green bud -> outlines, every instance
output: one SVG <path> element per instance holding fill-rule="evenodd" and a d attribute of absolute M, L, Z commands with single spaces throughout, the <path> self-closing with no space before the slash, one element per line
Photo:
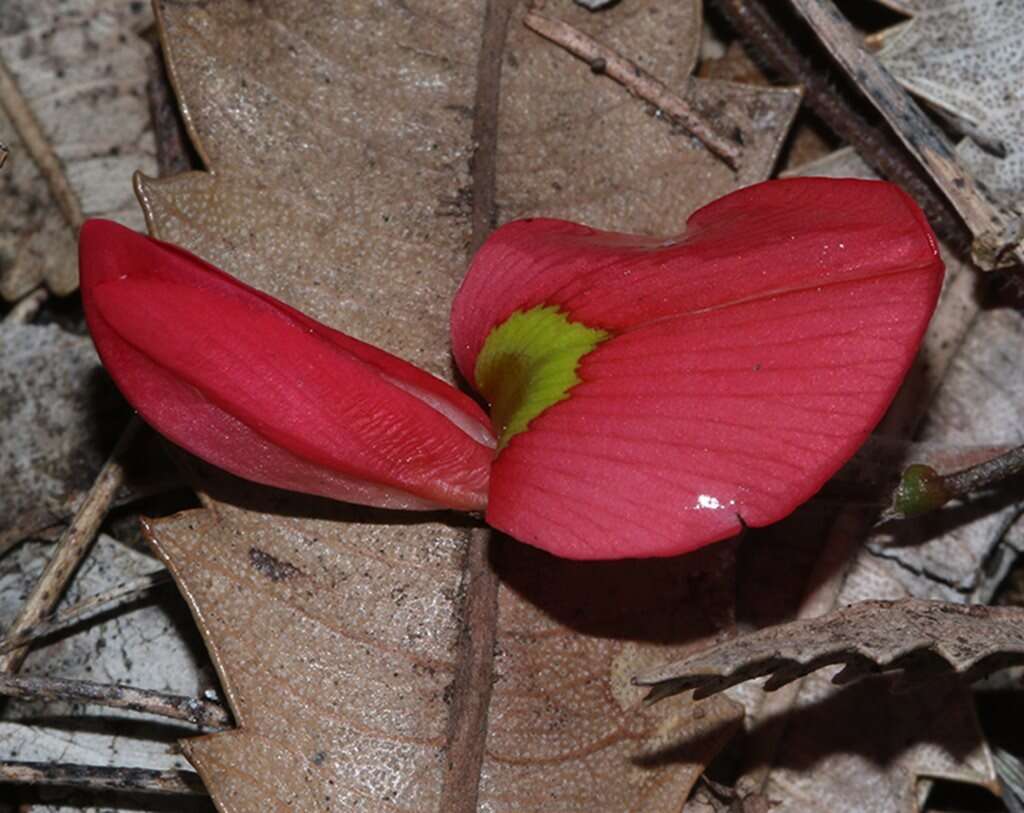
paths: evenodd
<path fill-rule="evenodd" d="M 922 464 L 913 464 L 904 471 L 901 480 L 894 493 L 891 507 L 887 513 L 894 518 L 901 518 L 917 516 L 937 509 L 944 505 L 952 496 L 944 484 L 944 479 L 932 467 Z"/>

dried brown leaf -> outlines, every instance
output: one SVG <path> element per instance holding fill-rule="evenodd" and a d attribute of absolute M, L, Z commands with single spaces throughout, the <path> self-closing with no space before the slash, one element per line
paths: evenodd
<path fill-rule="evenodd" d="M 683 697 L 655 718 L 643 706 L 643 691 L 629 684 L 632 675 L 673 653 L 688 651 L 715 630 L 710 621 L 729 622 L 714 615 L 732 611 L 732 545 L 726 545 L 675 560 L 616 563 L 578 563 L 565 561 L 516 545 L 503 548 L 497 569 L 502 579 L 493 692 L 481 780 L 481 803 L 499 811 L 543 810 L 676 811 L 711 757 L 735 731 L 742 717 L 733 701 L 713 705 Z M 604 776 L 614 777 L 613 781 L 595 781 Z"/>
<path fill-rule="evenodd" d="M 206 511 L 189 512 L 154 526 L 161 554 L 185 591 L 220 674 L 226 696 L 240 726 L 239 730 L 185 742 L 186 753 L 202 774 L 213 797 L 223 809 L 243 811 L 287 806 L 302 811 L 364 809 L 432 810 L 438 807 L 455 654 L 465 532 L 435 523 L 400 525 L 362 523 L 344 507 L 321 521 L 305 518 L 318 510 L 269 493 L 260 501 L 265 512 L 282 511 L 279 516 L 217 504 Z"/>
<path fill-rule="evenodd" d="M 668 564 L 584 567 L 558 561 L 509 541 L 493 543 L 490 556 L 502 580 L 495 615 L 464 616 L 468 557 L 485 539 L 447 515 L 413 516 L 354 508 L 242 484 L 199 467 L 208 508 L 153 524 L 154 542 L 181 585 L 209 644 L 240 729 L 187 743 L 187 750 L 222 809 L 242 811 L 277 805 L 303 809 L 471 809 L 471 797 L 451 798 L 454 772 L 480 792 L 480 805 L 492 810 L 676 810 L 705 763 L 735 727 L 738 706 L 724 699 L 646 709 L 627 678 L 643 665 L 677 656 L 730 620 L 731 548 Z M 265 6 L 227 0 L 216 4 L 164 3 L 158 9 L 172 77 L 200 154 L 212 172 L 139 183 L 150 228 L 320 319 L 448 377 L 447 310 L 476 222 L 470 190 L 486 186 L 486 167 L 496 167 L 500 220 L 524 213 L 575 217 L 618 228 L 676 232 L 690 210 L 739 184 L 720 162 L 622 90 L 512 20 L 507 49 L 477 54 L 478 43 L 495 39 L 477 2 L 334 6 L 296 0 Z M 601 26 L 602 37 L 664 80 L 686 84 L 701 24 L 694 4 L 623 4 L 594 18 L 560 9 L 568 19 Z M 799 99 L 794 91 L 760 91 L 719 83 L 694 83 L 694 96 L 705 109 L 734 116 L 748 146 L 742 179 L 766 178 Z M 469 731 L 483 755 L 479 769 L 453 750 L 469 643 L 496 640 L 489 727 Z M 504 66 L 496 152 L 473 151 L 478 82 L 497 58 Z M 489 685 L 467 684 L 486 704 Z M 676 624 L 680 606 L 693 622 Z"/>
<path fill-rule="evenodd" d="M 708 160 L 708 151 L 684 131 L 666 125 L 653 107 L 632 97 L 611 79 L 595 75 L 586 64 L 530 31 L 514 19 L 509 33 L 502 82 L 502 102 L 498 143 L 497 194 L 499 221 L 538 214 L 575 219 L 600 228 L 667 234 L 677 233 L 690 211 L 738 187 L 768 178 L 799 104 L 800 92 L 795 89 L 772 89 L 690 77 L 698 56 L 700 15 L 697 2 L 669 4 L 646 0 L 595 15 L 566 6 L 558 16 L 642 66 L 679 93 L 719 129 L 738 130 L 744 148 L 738 175 L 720 161 Z"/>
<path fill-rule="evenodd" d="M 743 635 L 636 678 L 636 684 L 652 687 L 649 700 L 657 700 L 694 688 L 696 697 L 707 697 L 739 683 L 759 677 L 770 676 L 764 687 L 769 692 L 827 665 L 844 664 L 844 668 L 831 679 L 841 685 L 869 674 L 893 670 L 909 672 L 907 682 L 924 680 L 934 672 L 956 671 L 969 683 L 1007 665 L 1024 662 L 1024 610 L 1019 609 L 905 599 L 900 601 L 863 601 L 818 618 L 800 620 Z"/>

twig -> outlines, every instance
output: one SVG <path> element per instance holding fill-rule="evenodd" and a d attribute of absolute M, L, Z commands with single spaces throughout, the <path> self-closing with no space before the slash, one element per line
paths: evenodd
<path fill-rule="evenodd" d="M 170 583 L 170 575 L 165 569 L 154 573 L 83 600 L 54 615 L 24 629 L 15 637 L 8 636 L 0 641 L 0 653 L 23 647 L 35 640 L 73 626 L 114 608 L 134 601 L 161 586 Z"/>
<path fill-rule="evenodd" d="M 119 459 L 135 437 L 139 424 L 137 416 L 131 420 L 71 523 L 62 535 L 42 575 L 23 605 L 19 614 L 7 632 L 9 638 L 19 637 L 27 630 L 44 620 L 58 601 L 74 572 L 91 545 L 117 490 L 123 482 L 124 471 Z M 28 652 L 27 648 L 21 647 L 0 655 L 0 674 L 17 672 Z"/>
<path fill-rule="evenodd" d="M 950 494 L 951 498 L 963 496 L 1024 471 L 1024 445 L 1020 445 L 1004 454 L 954 473 L 943 476 L 942 481 L 945 488 Z"/>
<path fill-rule="evenodd" d="M 493 562 L 500 553 L 502 538 L 488 529 L 476 528 L 468 534 L 462 579 L 459 635 L 455 651 L 455 666 L 447 725 L 445 751 L 438 809 L 453 813 L 475 813 L 478 809 L 481 771 L 485 756 L 487 726 L 494 683 L 494 666 L 497 629 L 499 580 Z M 496 211 L 497 151 L 497 116 L 500 100 L 502 64 L 505 60 L 507 36 L 512 13 L 519 0 L 490 0 L 486 5 L 482 43 L 478 55 L 472 131 L 475 148 L 472 163 L 472 197 L 470 251 L 477 251 L 495 225 Z"/>
<path fill-rule="evenodd" d="M 1024 262 L 1024 249 L 1021 245 L 1020 222 L 1010 214 L 1000 210 L 984 196 L 973 178 L 960 163 L 943 133 L 924 114 L 908 94 L 874 56 L 865 49 L 858 34 L 830 0 L 791 0 L 794 7 L 809 24 L 822 43 L 891 126 L 907 148 L 923 166 L 962 217 L 974 237 L 972 251 L 976 263 L 985 270 L 1005 265 L 1006 254 L 1012 254 L 1017 262 Z"/>
<path fill-rule="evenodd" d="M 715 0 L 715 5 L 733 27 L 764 62 L 784 80 L 801 86 L 808 106 L 839 139 L 848 144 L 880 175 L 902 186 L 922 207 L 935 231 L 944 239 L 965 252 L 969 241 L 969 234 L 958 216 L 944 197 L 938 193 L 916 163 L 910 159 L 899 140 L 888 130 L 870 123 L 839 93 L 824 71 L 817 67 L 794 46 L 789 35 L 776 20 L 777 15 L 767 10 L 759 0 Z"/>
<path fill-rule="evenodd" d="M 4 321 L 10 324 L 27 324 L 32 321 L 49 296 L 48 290 L 42 286 L 32 291 L 16 303 L 4 318 Z"/>
<path fill-rule="evenodd" d="M 480 770 L 484 759 L 484 742 L 494 677 L 494 655 L 497 631 L 499 578 L 491 562 L 491 545 L 497 542 L 491 529 L 476 529 L 470 536 L 467 547 L 464 582 L 466 587 L 461 614 L 462 619 L 448 728 L 446 760 L 442 789 L 442 811 L 476 811 Z"/>
<path fill-rule="evenodd" d="M 0 170 L 4 167 L 9 156 L 9 149 L 5 143 L 0 142 Z"/>
<path fill-rule="evenodd" d="M 24 762 L 1 762 L 0 767 L 0 783 L 11 783 L 38 786 L 58 786 L 93 791 L 111 791 L 148 794 L 206 796 L 207 793 L 197 773 L 189 771 L 170 770 L 164 771 L 135 768 L 118 768 L 101 766 Z"/>
<path fill-rule="evenodd" d="M 904 471 L 899 484 L 893 494 L 891 503 L 878 521 L 883 522 L 917 516 L 939 508 L 951 500 L 960 498 L 1024 471 L 1024 444 L 995 457 L 970 467 L 942 476 L 930 466 L 922 464 L 911 465 Z"/>
<path fill-rule="evenodd" d="M 124 709 L 192 723 L 203 728 L 218 729 L 228 728 L 233 724 L 225 708 L 217 703 L 192 697 L 124 686 L 55 678 L 0 675 L 0 695 L 22 699 L 90 703 L 107 707 Z"/>
<path fill-rule="evenodd" d="M 473 156 L 471 162 L 471 237 L 470 252 L 475 253 L 495 226 L 497 217 L 496 192 L 498 127 L 501 93 L 501 75 L 510 18 L 518 0 L 493 0 L 486 3 L 482 37 L 478 58 L 472 129 Z"/>
<path fill-rule="evenodd" d="M 0 58 L 0 103 L 5 109 L 29 154 L 37 164 L 65 220 L 76 234 L 84 219 L 78 196 L 70 185 L 61 163 L 30 107 L 7 68 Z"/>
<path fill-rule="evenodd" d="M 721 158 L 733 169 L 737 168 L 741 154 L 740 145 L 721 135 L 684 100 L 633 62 L 564 22 L 530 11 L 524 17 L 523 22 L 527 27 L 588 63 L 596 73 L 604 73 L 622 85 L 634 95 L 650 103 L 676 120 L 712 152 Z"/>

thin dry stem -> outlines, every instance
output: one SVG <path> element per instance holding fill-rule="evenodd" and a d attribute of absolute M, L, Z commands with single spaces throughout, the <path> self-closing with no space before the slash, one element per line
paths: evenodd
<path fill-rule="evenodd" d="M 123 686 L 55 678 L 0 675 L 0 695 L 22 699 L 35 700 L 78 702 L 128 710 L 188 722 L 204 728 L 223 729 L 231 726 L 231 719 L 224 707 L 217 703 L 197 698 Z"/>
<path fill-rule="evenodd" d="M 447 743 L 440 795 L 440 809 L 454 813 L 476 813 L 493 684 L 498 607 L 499 580 L 491 558 L 502 543 L 497 535 L 485 529 L 477 529 L 469 533 L 461 587 L 460 627 L 447 728 Z M 476 147 L 471 164 L 472 178 L 471 250 L 476 252 L 494 226 L 496 215 L 497 142 L 497 115 L 500 102 L 501 74 L 509 25 L 517 0 L 487 0 L 482 45 L 478 53 L 476 95 L 474 100 L 473 139 Z"/>
<path fill-rule="evenodd" d="M 37 164 L 66 222 L 76 233 L 83 222 L 84 217 L 78 197 L 69 182 L 61 162 L 24 97 L 2 59 L 0 59 L 0 103 L 5 109 L 29 154 Z"/>
<path fill-rule="evenodd" d="M 588 63 L 595 72 L 605 74 L 619 83 L 636 96 L 652 104 L 677 121 L 713 153 L 724 160 L 731 168 L 736 169 L 741 155 L 740 145 L 722 135 L 684 100 L 632 61 L 566 23 L 534 12 L 525 14 L 523 21 L 527 27 Z"/>
<path fill-rule="evenodd" d="M 206 792 L 197 774 L 189 771 L 163 771 L 135 768 L 119 768 L 83 765 L 23 762 L 1 762 L 0 767 L 0 783 L 23 784 L 37 786 L 53 786 L 92 791 L 110 791 L 147 794 L 205 796 Z"/>
<path fill-rule="evenodd" d="M 863 45 L 861 37 L 830 0 L 791 0 L 795 9 L 806 20 L 828 51 L 850 76 L 858 88 L 879 111 L 915 158 L 920 162 L 961 216 L 974 237 L 973 252 L 975 261 L 983 268 L 990 269 L 1002 265 L 1010 253 L 1019 262 L 1024 262 L 1024 251 L 1020 243 L 1020 220 L 998 208 L 983 195 L 976 182 L 961 164 L 941 130 L 923 113 L 907 92 Z"/>
<path fill-rule="evenodd" d="M 1024 471 L 1024 444 L 1014 448 L 1003 454 L 962 470 L 942 476 L 942 484 L 952 498 L 962 497 Z"/>
<path fill-rule="evenodd" d="M 9 156 L 9 149 L 6 144 L 0 141 L 0 170 L 4 167 Z"/>
<path fill-rule="evenodd" d="M 43 621 L 52 611 L 82 559 L 88 551 L 124 477 L 124 471 L 119 460 L 120 456 L 133 440 L 139 425 L 138 418 L 133 418 L 119 440 L 115 449 L 99 474 L 85 500 L 68 527 L 62 535 L 42 575 L 25 602 L 18 616 L 7 632 L 7 638 L 19 637 L 27 630 Z M 0 657 L 0 674 L 17 673 L 28 652 L 27 648 L 22 647 L 8 651 Z"/>
<path fill-rule="evenodd" d="M 30 292 L 15 304 L 5 317 L 4 321 L 10 324 L 28 324 L 33 320 L 49 296 L 48 290 L 44 287 L 39 287 Z"/>
<path fill-rule="evenodd" d="M 449 719 L 447 758 L 442 788 L 442 809 L 448 811 L 476 811 L 480 772 L 484 757 L 484 746 L 494 673 L 494 651 L 497 629 L 499 579 L 490 560 L 492 530 L 478 529 L 472 533 L 468 545 L 464 579 L 465 589 L 459 647 L 460 656 L 457 662 L 452 694 L 453 698 Z"/>
<path fill-rule="evenodd" d="M 887 506 L 882 513 L 878 524 L 911 518 L 940 509 L 953 499 L 961 499 L 1024 471 L 1024 444 L 1009 449 L 977 464 L 943 475 L 927 464 L 916 463 L 905 469 L 899 483 L 891 495 Z"/>
<path fill-rule="evenodd" d="M 156 588 L 170 583 L 170 575 L 166 570 L 161 570 L 78 602 L 53 616 L 23 629 L 16 637 L 9 636 L 0 641 L 0 654 L 23 647 L 33 641 L 79 624 L 88 619 L 137 600 L 151 592 Z"/>

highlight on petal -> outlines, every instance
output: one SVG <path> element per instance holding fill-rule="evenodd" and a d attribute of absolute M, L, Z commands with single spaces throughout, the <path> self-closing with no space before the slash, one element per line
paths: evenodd
<path fill-rule="evenodd" d="M 495 231 L 474 259 L 452 308 L 454 357 L 466 378 L 485 394 L 495 385 L 481 380 L 480 358 L 492 339 L 514 321 L 525 326 L 538 312 L 555 313 L 567 324 L 603 337 L 578 355 L 571 384 L 560 398 L 534 414 L 498 453 L 492 472 L 487 518 L 492 525 L 521 540 L 568 558 L 593 559 L 675 555 L 735 534 L 745 525 L 761 526 L 781 519 L 813 494 L 848 459 L 882 417 L 911 362 L 937 300 L 944 272 L 935 240 L 918 206 L 897 187 L 882 182 L 804 178 L 764 183 L 735 192 L 695 212 L 679 238 L 664 239 L 604 232 L 564 221 L 537 219 L 513 222 Z M 522 337 L 533 369 L 539 368 L 537 339 Z M 548 354 L 563 354 L 565 332 L 546 341 Z M 502 350 L 512 360 L 519 351 L 507 341 Z M 537 380 L 521 387 L 526 399 Z"/>
<path fill-rule="evenodd" d="M 323 325 L 267 295 L 249 287 L 185 251 L 138 234 L 111 222 L 92 220 L 83 225 L 80 240 L 81 289 L 87 321 L 101 359 L 126 398 L 154 428 L 195 455 L 237 475 L 263 484 L 387 508 L 480 510 L 484 505 L 494 442 L 486 415 L 470 398 L 413 365 Z"/>

